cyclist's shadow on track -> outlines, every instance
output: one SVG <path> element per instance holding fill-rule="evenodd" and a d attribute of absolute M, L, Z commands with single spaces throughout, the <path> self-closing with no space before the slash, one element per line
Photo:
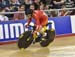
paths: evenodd
<path fill-rule="evenodd" d="M 28 50 L 24 50 L 18 51 L 13 54 L 10 56 L 8 57 L 48 57 L 48 56 L 50 52 L 49 48 L 45 48 L 47 47 L 43 48 L 38 49 L 40 50 L 35 51 L 31 50 L 33 51 Z"/>

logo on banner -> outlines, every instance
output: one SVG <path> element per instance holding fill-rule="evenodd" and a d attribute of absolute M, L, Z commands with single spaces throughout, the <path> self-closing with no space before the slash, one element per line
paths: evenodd
<path fill-rule="evenodd" d="M 0 24 L 0 40 L 4 39 L 8 39 L 12 38 L 10 39 L 18 38 L 20 35 L 21 34 L 25 31 L 29 30 L 27 27 L 26 29 L 24 25 L 27 23 L 23 24 L 24 23 L 13 23 L 11 24 Z M 52 22 L 52 26 L 51 24 L 52 28 L 56 29 L 55 28 L 55 25 L 53 20 L 49 20 L 49 22 Z M 34 22 L 30 23 L 33 24 L 33 23 Z"/>

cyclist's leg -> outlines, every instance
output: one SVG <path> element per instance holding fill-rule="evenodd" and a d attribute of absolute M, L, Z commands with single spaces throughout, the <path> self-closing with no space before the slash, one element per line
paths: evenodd
<path fill-rule="evenodd" d="M 48 23 L 48 19 L 43 19 L 41 22 L 42 30 L 44 33 L 47 29 L 46 23 L 47 24 Z"/>
<path fill-rule="evenodd" d="M 48 34 L 46 32 L 47 28 L 46 24 L 48 23 L 48 20 L 46 19 L 42 21 L 41 24 L 42 28 L 40 32 L 42 35 L 42 37 L 44 37 Z M 45 38 L 41 38 L 41 40 L 45 40 Z"/>

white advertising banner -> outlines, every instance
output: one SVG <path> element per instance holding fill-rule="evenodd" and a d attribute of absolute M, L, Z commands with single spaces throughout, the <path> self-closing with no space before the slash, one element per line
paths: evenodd
<path fill-rule="evenodd" d="M 75 33 L 75 15 L 73 16 L 71 16 L 71 21 L 72 33 Z"/>

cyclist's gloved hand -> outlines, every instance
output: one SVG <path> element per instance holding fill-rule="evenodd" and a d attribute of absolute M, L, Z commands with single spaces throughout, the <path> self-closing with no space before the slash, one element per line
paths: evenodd
<path fill-rule="evenodd" d="M 29 26 L 29 24 L 24 25 L 27 29 Z"/>
<path fill-rule="evenodd" d="M 24 26 L 27 28 L 30 26 L 28 24 Z"/>

